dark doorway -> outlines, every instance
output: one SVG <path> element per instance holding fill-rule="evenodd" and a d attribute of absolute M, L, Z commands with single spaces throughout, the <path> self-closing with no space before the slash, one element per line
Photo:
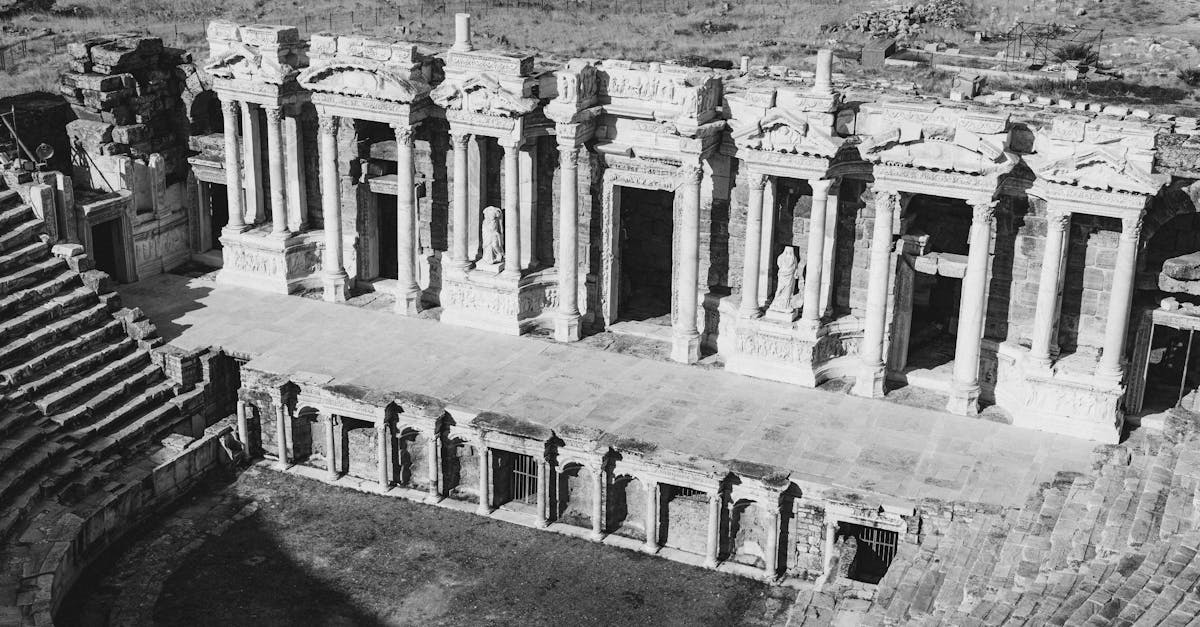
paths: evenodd
<path fill-rule="evenodd" d="M 221 249 L 222 245 L 220 241 L 222 230 L 228 223 L 229 219 L 227 191 L 226 185 L 208 183 L 208 195 L 209 204 L 211 240 L 213 249 Z"/>
<path fill-rule="evenodd" d="M 124 257 L 119 219 L 111 219 L 91 226 L 92 244 L 92 253 L 96 264 L 96 268 L 110 275 L 114 280 L 122 282 L 126 280 L 124 269 Z"/>
<path fill-rule="evenodd" d="M 378 219 L 377 228 L 379 278 L 392 279 L 398 279 L 397 230 L 397 197 L 389 194 L 376 194 Z"/>
<path fill-rule="evenodd" d="M 838 535 L 842 537 L 839 543 L 841 547 L 840 556 L 843 561 L 842 566 L 846 576 L 853 580 L 871 584 L 876 584 L 883 578 L 895 557 L 898 547 L 898 532 L 844 522 L 838 524 Z"/>
<path fill-rule="evenodd" d="M 621 235 L 620 249 L 621 287 L 619 319 L 626 320 L 653 321 L 666 325 L 670 324 L 672 288 L 673 240 L 673 192 L 621 187 L 620 214 Z"/>
<path fill-rule="evenodd" d="M 914 278 L 911 333 L 909 343 L 907 366 L 914 369 L 931 369 L 954 360 L 955 348 L 962 283 L 962 279 L 916 272 Z"/>
<path fill-rule="evenodd" d="M 513 452 L 493 450 L 493 485 L 495 506 L 501 506 L 510 503 L 532 505 L 536 503 L 538 486 L 537 463 L 533 456 Z"/>
<path fill-rule="evenodd" d="M 1159 325 L 1153 327 L 1143 409 L 1151 411 L 1162 411 L 1176 406 L 1185 398 L 1200 389 L 1200 334 L 1193 330 L 1185 330 Z"/>

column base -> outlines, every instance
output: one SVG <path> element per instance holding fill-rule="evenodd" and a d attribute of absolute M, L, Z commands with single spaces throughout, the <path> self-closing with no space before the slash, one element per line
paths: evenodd
<path fill-rule="evenodd" d="M 535 526 L 540 529 L 546 529 L 549 525 L 549 523 L 546 519 L 542 518 L 536 521 Z"/>
<path fill-rule="evenodd" d="M 243 225 L 234 227 L 227 224 L 221 229 L 222 237 L 231 236 L 235 236 L 245 232 L 251 229 L 252 225 L 243 224 Z"/>
<path fill-rule="evenodd" d="M 978 384 L 968 385 L 952 383 L 946 408 L 948 412 L 958 415 L 969 416 L 979 415 L 979 408 L 980 387 Z"/>
<path fill-rule="evenodd" d="M 344 302 L 348 299 L 349 288 L 348 285 L 349 279 L 347 274 L 343 272 L 335 275 L 326 275 L 322 277 L 325 301 L 337 303 Z"/>
<path fill-rule="evenodd" d="M 554 339 L 559 342 L 575 342 L 581 340 L 581 316 L 577 313 L 572 314 L 559 314 L 554 321 Z"/>
<path fill-rule="evenodd" d="M 1103 382 L 1116 386 L 1120 386 L 1124 377 L 1124 368 L 1119 365 L 1115 367 L 1107 366 L 1103 364 L 1099 364 L 1095 372 L 1095 377 Z"/>
<path fill-rule="evenodd" d="M 680 363 L 693 364 L 699 361 L 700 355 L 700 334 L 695 332 L 687 333 L 682 333 L 676 332 L 672 339 L 671 358 L 672 360 Z"/>
<path fill-rule="evenodd" d="M 477 507 L 476 512 L 478 515 L 489 516 L 492 512 L 491 508 L 486 506 L 482 506 Z"/>
<path fill-rule="evenodd" d="M 591 540 L 599 542 L 603 540 L 605 536 L 604 532 L 594 531 L 589 536 Z"/>
<path fill-rule="evenodd" d="M 421 310 L 422 293 L 418 291 L 397 295 L 395 305 L 395 313 L 408 316 L 417 316 Z"/>
<path fill-rule="evenodd" d="M 704 568 L 716 569 L 719 563 L 716 559 L 710 558 L 706 558 L 703 564 Z"/>
<path fill-rule="evenodd" d="M 884 364 L 864 364 L 857 377 L 852 390 L 854 395 L 870 398 L 881 398 L 885 396 L 885 385 L 886 373 Z"/>
<path fill-rule="evenodd" d="M 656 554 L 659 550 L 658 546 L 654 544 L 644 544 L 642 547 L 642 552 L 652 555 Z"/>

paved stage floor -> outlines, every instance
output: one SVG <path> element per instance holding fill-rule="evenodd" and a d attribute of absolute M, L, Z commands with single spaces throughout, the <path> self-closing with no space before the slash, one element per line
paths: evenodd
<path fill-rule="evenodd" d="M 1093 442 L 881 401 L 756 379 L 719 370 L 658 361 L 532 338 L 509 337 L 371 310 L 216 285 L 209 279 L 166 274 L 120 288 L 126 306 L 138 306 L 156 323 L 163 338 L 184 349 L 214 345 L 255 356 L 253 365 L 269 371 L 316 373 L 375 389 L 423 393 L 455 405 L 504 413 L 553 427 L 567 422 L 643 439 L 674 450 L 717 458 L 735 458 L 790 468 L 795 479 L 877 494 L 887 500 L 913 502 L 924 497 L 1020 506 L 1034 485 L 1051 480 L 1056 471 L 1087 471 Z"/>

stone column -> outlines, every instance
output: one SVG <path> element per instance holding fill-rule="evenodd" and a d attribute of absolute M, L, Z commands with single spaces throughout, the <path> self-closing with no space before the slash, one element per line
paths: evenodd
<path fill-rule="evenodd" d="M 577 167 L 578 149 L 573 143 L 569 145 L 560 145 L 560 209 L 556 266 L 557 266 L 559 307 L 555 321 L 555 340 L 562 342 L 572 342 L 581 339 L 580 316 L 578 305 L 578 181 Z"/>
<path fill-rule="evenodd" d="M 1141 210 L 1137 216 L 1122 218 L 1123 229 L 1120 236 L 1112 287 L 1109 299 L 1109 305 L 1102 351 L 1096 370 L 1096 376 L 1106 379 L 1115 384 L 1119 384 L 1124 374 L 1123 355 L 1135 282 L 1137 253 L 1142 223 Z"/>
<path fill-rule="evenodd" d="M 224 100 L 222 104 L 224 137 L 224 163 L 226 182 L 227 202 L 229 219 L 223 230 L 229 233 L 240 233 L 245 230 L 243 201 L 243 186 L 241 178 L 241 164 L 237 117 L 239 107 L 237 102 L 232 100 Z"/>
<path fill-rule="evenodd" d="M 388 423 L 385 421 L 376 425 L 377 437 L 377 450 L 378 458 L 377 477 L 379 485 L 383 491 L 387 491 L 390 486 L 390 467 L 391 463 L 390 444 L 390 432 Z"/>
<path fill-rule="evenodd" d="M 521 254 L 519 184 L 519 144 L 515 141 L 503 143 L 504 179 L 503 201 L 504 225 L 504 274 L 515 278 L 521 275 Z"/>
<path fill-rule="evenodd" d="M 1029 363 L 1042 368 L 1049 368 L 1051 364 L 1051 346 L 1056 343 L 1056 324 L 1060 309 L 1060 294 L 1062 283 L 1062 268 L 1071 217 L 1070 211 L 1047 211 L 1046 222 L 1046 233 L 1039 284 Z"/>
<path fill-rule="evenodd" d="M 887 302 L 892 248 L 893 222 L 895 210 L 899 200 L 899 192 L 876 188 L 874 222 L 868 283 L 867 308 L 862 342 L 860 346 L 861 370 L 857 378 L 853 391 L 857 395 L 869 397 L 879 397 L 884 395 L 885 370 L 883 347 L 887 321 Z"/>
<path fill-rule="evenodd" d="M 252 216 L 249 220 L 251 224 L 256 224 L 264 218 L 264 213 L 261 147 L 261 124 L 257 111 L 260 105 L 254 103 L 244 102 L 242 108 L 243 125 L 242 129 L 243 149 L 245 195 L 248 213 Z"/>
<path fill-rule="evenodd" d="M 435 499 L 441 500 L 439 452 L 441 444 L 439 433 L 436 430 L 431 433 L 427 448 L 427 473 L 429 478 L 428 491 Z"/>
<path fill-rule="evenodd" d="M 644 551 L 651 554 L 655 553 L 659 550 L 658 537 L 659 528 L 658 519 L 660 503 L 660 484 L 656 481 L 648 479 L 642 479 L 645 483 L 646 498 Z"/>
<path fill-rule="evenodd" d="M 287 416 L 286 407 L 280 402 L 275 405 L 276 423 L 276 428 L 277 464 L 280 469 L 286 469 L 289 465 L 287 441 Z"/>
<path fill-rule="evenodd" d="M 767 179 L 766 175 L 751 170 L 748 174 L 749 182 L 749 195 L 746 218 L 746 231 L 741 300 L 739 314 L 744 317 L 756 317 L 760 314 L 759 305 L 759 280 L 762 243 L 763 194 Z"/>
<path fill-rule="evenodd" d="M 708 504 L 708 523 L 706 553 L 704 567 L 715 568 L 718 563 L 718 556 L 720 545 L 720 529 L 722 501 L 722 495 L 719 485 L 710 490 Z"/>
<path fill-rule="evenodd" d="M 337 480 L 339 473 L 337 448 L 338 440 L 338 433 L 339 417 L 333 414 L 328 414 L 326 422 L 326 448 L 327 476 L 331 481 Z"/>
<path fill-rule="evenodd" d="M 451 260 L 454 266 L 464 270 L 470 267 L 471 261 L 468 257 L 470 227 L 468 146 L 470 134 L 451 132 L 453 156 L 453 236 Z"/>
<path fill-rule="evenodd" d="M 780 526 L 781 522 L 780 507 L 778 502 L 772 502 L 767 512 L 768 522 L 768 535 L 766 542 L 764 564 L 765 575 L 768 581 L 773 581 L 778 578 L 778 564 L 779 542 L 781 534 Z"/>
<path fill-rule="evenodd" d="M 238 437 L 242 444 L 247 458 L 252 457 L 250 449 L 247 410 L 246 403 L 241 400 L 236 400 L 236 406 Z"/>
<path fill-rule="evenodd" d="M 536 498 L 537 502 L 537 507 L 536 526 L 539 528 L 544 528 L 548 526 L 547 498 L 549 487 L 549 466 L 547 461 L 542 458 L 537 459 L 538 467 L 538 474 L 537 478 L 538 482 Z"/>
<path fill-rule="evenodd" d="M 307 196 L 305 186 L 306 171 L 303 150 L 304 133 L 303 126 L 297 117 L 285 115 L 282 120 L 284 143 L 284 163 L 286 183 L 285 188 L 289 230 L 299 233 L 308 229 L 308 219 Z"/>
<path fill-rule="evenodd" d="M 973 203 L 973 217 L 970 231 L 967 267 L 962 283 L 953 375 L 947 408 L 952 413 L 970 415 L 977 414 L 980 387 L 978 378 L 982 339 L 986 314 L 994 213 L 996 202 L 990 198 Z"/>
<path fill-rule="evenodd" d="M 699 227 L 701 168 L 698 164 L 681 168 L 683 183 L 679 189 L 683 196 L 682 221 L 679 227 L 678 276 L 676 289 L 675 320 L 671 359 L 683 363 L 694 363 L 699 360 L 700 342 L 697 326 L 697 298 L 699 262 Z"/>
<path fill-rule="evenodd" d="M 826 583 L 833 578 L 834 573 L 832 572 L 837 526 L 836 522 L 829 522 L 825 524 L 825 531 L 823 561 L 823 570 Z"/>
<path fill-rule="evenodd" d="M 395 304 L 396 312 L 406 315 L 416 315 L 420 312 L 421 290 L 418 284 L 415 264 L 417 241 L 417 213 L 414 182 L 413 129 L 406 124 L 394 124 L 397 146 L 397 244 L 399 293 Z"/>
<path fill-rule="evenodd" d="M 821 281 L 821 308 L 823 315 L 832 316 L 834 305 L 834 269 L 837 253 L 836 249 L 837 241 L 839 197 L 837 188 L 829 190 L 832 197 L 827 197 L 826 205 L 825 234 L 823 253 Z"/>
<path fill-rule="evenodd" d="M 323 279 L 324 300 L 332 302 L 344 302 L 347 297 L 348 275 L 343 266 L 342 243 L 342 226 L 336 138 L 338 118 L 328 115 L 321 115 L 319 119 L 321 191 L 325 238 L 325 247 Z"/>
<path fill-rule="evenodd" d="M 285 238 L 289 235 L 287 209 L 285 195 L 284 154 L 282 139 L 282 112 L 280 107 L 274 106 L 265 107 L 267 123 L 268 160 L 270 183 L 270 199 L 272 222 L 271 236 L 278 238 Z"/>
<path fill-rule="evenodd" d="M 490 450 L 485 443 L 481 441 L 479 459 L 480 466 L 479 471 L 479 483 L 478 487 L 479 495 L 479 501 L 477 510 L 478 514 L 487 515 L 491 513 L 491 505 L 490 490 L 491 482 L 490 478 L 491 456 Z"/>
<path fill-rule="evenodd" d="M 593 478 L 593 491 L 592 524 L 591 538 L 598 541 L 602 539 L 604 535 L 604 504 L 606 479 L 603 464 L 589 468 Z"/>
<path fill-rule="evenodd" d="M 821 286 L 822 268 L 824 261 L 824 250 L 826 223 L 826 208 L 831 179 L 809 179 L 809 183 L 812 190 L 812 197 L 806 259 L 804 299 L 801 315 L 803 319 L 814 323 L 820 319 L 823 312 L 820 302 L 821 298 Z"/>

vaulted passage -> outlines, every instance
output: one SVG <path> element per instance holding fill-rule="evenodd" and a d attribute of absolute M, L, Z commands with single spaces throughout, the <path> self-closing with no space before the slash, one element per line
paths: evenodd
<path fill-rule="evenodd" d="M 91 226 L 92 232 L 93 252 L 97 269 L 107 273 L 118 280 L 124 280 L 125 275 L 124 268 L 123 251 L 120 232 L 120 222 L 116 219 L 112 219 Z"/>
<path fill-rule="evenodd" d="M 670 324 L 673 245 L 673 192 L 632 188 L 620 188 L 620 265 L 621 269 L 620 320 L 652 320 Z"/>

